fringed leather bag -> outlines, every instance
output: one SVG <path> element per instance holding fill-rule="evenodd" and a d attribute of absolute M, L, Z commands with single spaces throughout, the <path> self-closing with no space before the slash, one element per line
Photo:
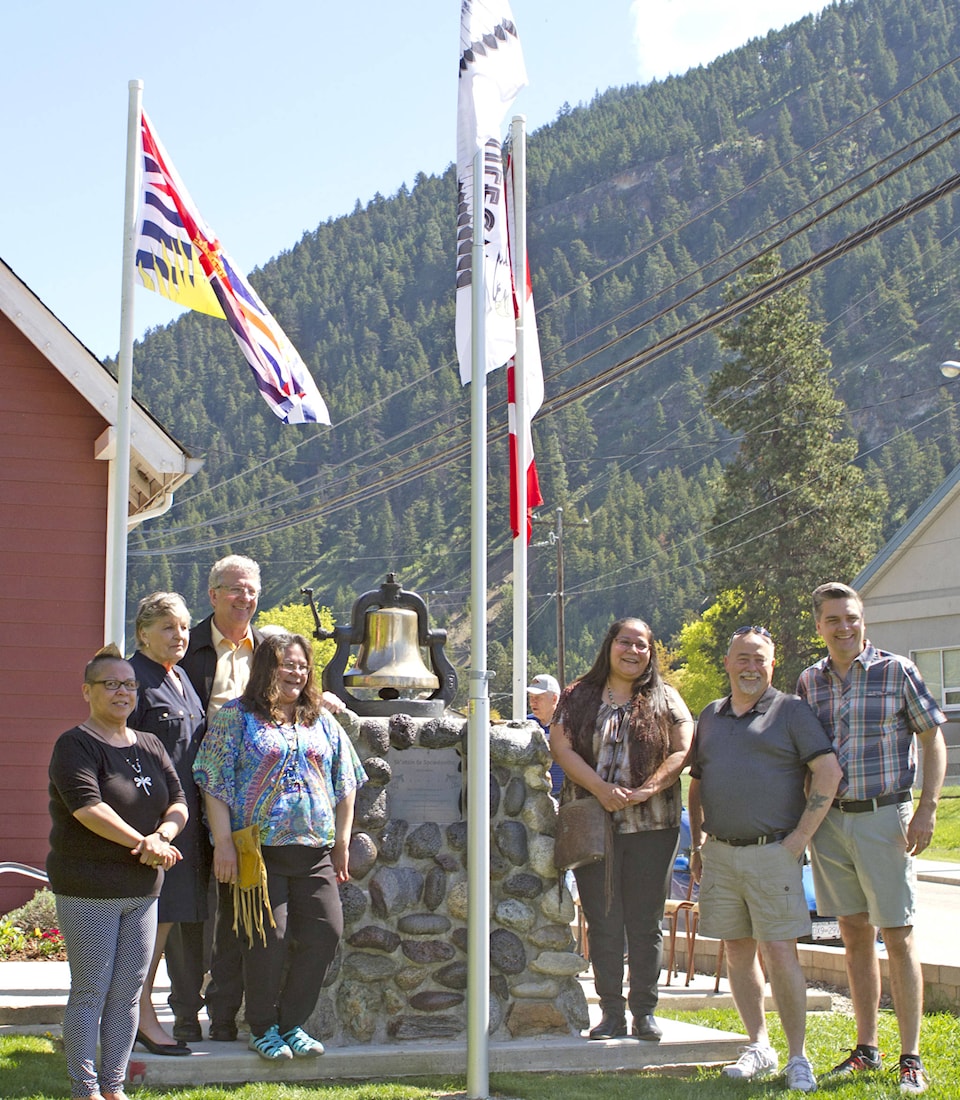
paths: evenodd
<path fill-rule="evenodd" d="M 604 860 L 612 849 L 612 817 L 594 796 L 587 794 L 581 797 L 571 794 L 570 800 L 559 805 L 555 837 L 554 864 L 561 872 Z"/>
<path fill-rule="evenodd" d="M 261 851 L 259 826 L 255 824 L 232 832 L 231 836 L 237 852 L 238 866 L 237 880 L 233 885 L 234 920 L 233 925 L 234 932 L 239 936 L 239 927 L 241 923 L 248 942 L 252 945 L 254 929 L 258 932 L 265 945 L 266 941 L 263 915 L 265 910 L 271 927 L 276 927 L 268 892 L 267 874 Z"/>
<path fill-rule="evenodd" d="M 612 857 L 613 849 L 613 817 L 595 797 L 565 777 L 561 791 L 554 842 L 554 864 L 558 871 L 561 884 L 565 871 L 606 860 L 605 875 L 605 893 L 606 911 L 609 911 L 613 895 L 613 861 Z M 622 738 L 618 743 L 608 771 L 608 775 L 614 775 L 622 744 Z"/>

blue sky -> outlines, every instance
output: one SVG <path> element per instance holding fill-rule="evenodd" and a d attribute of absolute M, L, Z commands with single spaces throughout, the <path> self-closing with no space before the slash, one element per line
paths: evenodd
<path fill-rule="evenodd" d="M 143 104 L 197 206 L 239 266 L 247 271 L 295 245 L 303 233 L 380 193 L 387 197 L 419 173 L 440 174 L 454 158 L 460 0 L 358 0 L 346 4 L 323 0 L 230 1 L 169 0 L 163 5 L 130 4 L 127 0 L 31 0 L 4 10 L 4 55 L 0 73 L 0 256 L 97 356 L 115 355 L 118 345 L 127 97 L 128 80 L 144 80 Z M 811 0 L 746 0 L 725 7 L 709 0 L 511 0 L 531 82 L 515 102 L 514 113 L 525 113 L 530 133 L 553 120 L 564 103 L 590 102 L 597 90 L 681 73 L 825 5 Z M 165 300 L 138 287 L 135 306 L 136 333 L 173 319 L 180 312 Z"/>

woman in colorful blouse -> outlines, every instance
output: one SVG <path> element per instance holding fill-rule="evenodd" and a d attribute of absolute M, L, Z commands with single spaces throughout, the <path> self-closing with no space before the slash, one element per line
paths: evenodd
<path fill-rule="evenodd" d="M 322 1044 L 303 1029 L 315 1006 L 327 971 L 333 960 L 344 927 L 337 883 L 349 880 L 349 844 L 356 791 L 367 777 L 347 735 L 336 720 L 324 712 L 314 678 L 311 646 L 304 636 L 283 634 L 266 637 L 255 651 L 249 683 L 241 698 L 220 708 L 206 734 L 194 765 L 194 776 L 203 793 L 214 846 L 213 872 L 220 883 L 237 883 L 238 859 L 231 831 L 258 826 L 274 924 L 264 920 L 262 929 L 241 929 L 247 1020 L 251 1028 L 250 1047 L 268 1061 L 323 1054 Z"/>

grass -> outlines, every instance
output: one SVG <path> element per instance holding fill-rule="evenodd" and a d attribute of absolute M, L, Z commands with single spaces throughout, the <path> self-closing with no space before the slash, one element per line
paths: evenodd
<path fill-rule="evenodd" d="M 937 822 L 931 846 L 924 854 L 923 858 L 955 862 L 960 862 L 960 787 L 945 787 L 942 792 L 937 814 Z"/>
<path fill-rule="evenodd" d="M 694 1067 L 637 1073 L 557 1074 L 492 1074 L 490 1080 L 490 1096 L 524 1100 L 760 1100 L 785 1096 L 781 1079 L 752 1083 L 726 1080 L 716 1068 Z M 320 1100 L 426 1100 L 464 1096 L 465 1081 L 457 1076 L 365 1082 L 337 1082 L 319 1085 L 287 1085 L 271 1082 L 233 1086 L 204 1086 L 163 1090 L 146 1088 L 130 1090 L 135 1100 Z M 69 1094 L 59 1041 L 49 1036 L 1 1036 L 0 1041 L 0 1093 L 10 1100 L 66 1100 Z M 925 1016 L 922 1045 L 925 1063 L 934 1083 L 927 1094 L 932 1100 L 954 1100 L 958 1093 L 958 1064 L 960 1060 L 960 1019 L 950 1013 L 930 1013 Z M 890 1010 L 881 1012 L 881 1044 L 891 1068 L 844 1084 L 825 1086 L 819 1094 L 832 1100 L 868 1100 L 899 1095 L 893 1070 L 899 1050 L 895 1021 Z M 820 1074 L 837 1062 L 854 1040 L 853 1020 L 845 1014 L 831 1012 L 808 1015 L 807 1053 Z M 732 1031 L 743 1030 L 733 1008 L 671 1013 L 679 1020 Z M 767 1016 L 772 1040 L 785 1063 L 786 1050 L 776 1014 Z"/>

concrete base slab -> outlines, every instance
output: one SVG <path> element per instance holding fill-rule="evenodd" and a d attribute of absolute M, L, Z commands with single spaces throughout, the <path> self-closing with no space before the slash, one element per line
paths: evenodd
<path fill-rule="evenodd" d="M 133 1052 L 128 1069 L 129 1083 L 153 1087 L 204 1084 L 231 1084 L 259 1081 L 308 1082 L 348 1079 L 367 1079 L 466 1073 L 468 1065 L 465 1041 L 425 1042 L 333 1048 L 319 1058 L 268 1063 L 239 1042 L 233 1044 L 213 1043 L 190 1044 L 194 1053 L 189 1057 L 171 1058 Z M 726 1063 L 735 1060 L 746 1038 L 740 1035 L 662 1019 L 664 1038 L 659 1044 L 627 1039 L 592 1041 L 582 1037 L 540 1037 L 510 1041 L 491 1041 L 487 1052 L 490 1072 L 563 1073 L 633 1071 L 665 1065 Z"/>

